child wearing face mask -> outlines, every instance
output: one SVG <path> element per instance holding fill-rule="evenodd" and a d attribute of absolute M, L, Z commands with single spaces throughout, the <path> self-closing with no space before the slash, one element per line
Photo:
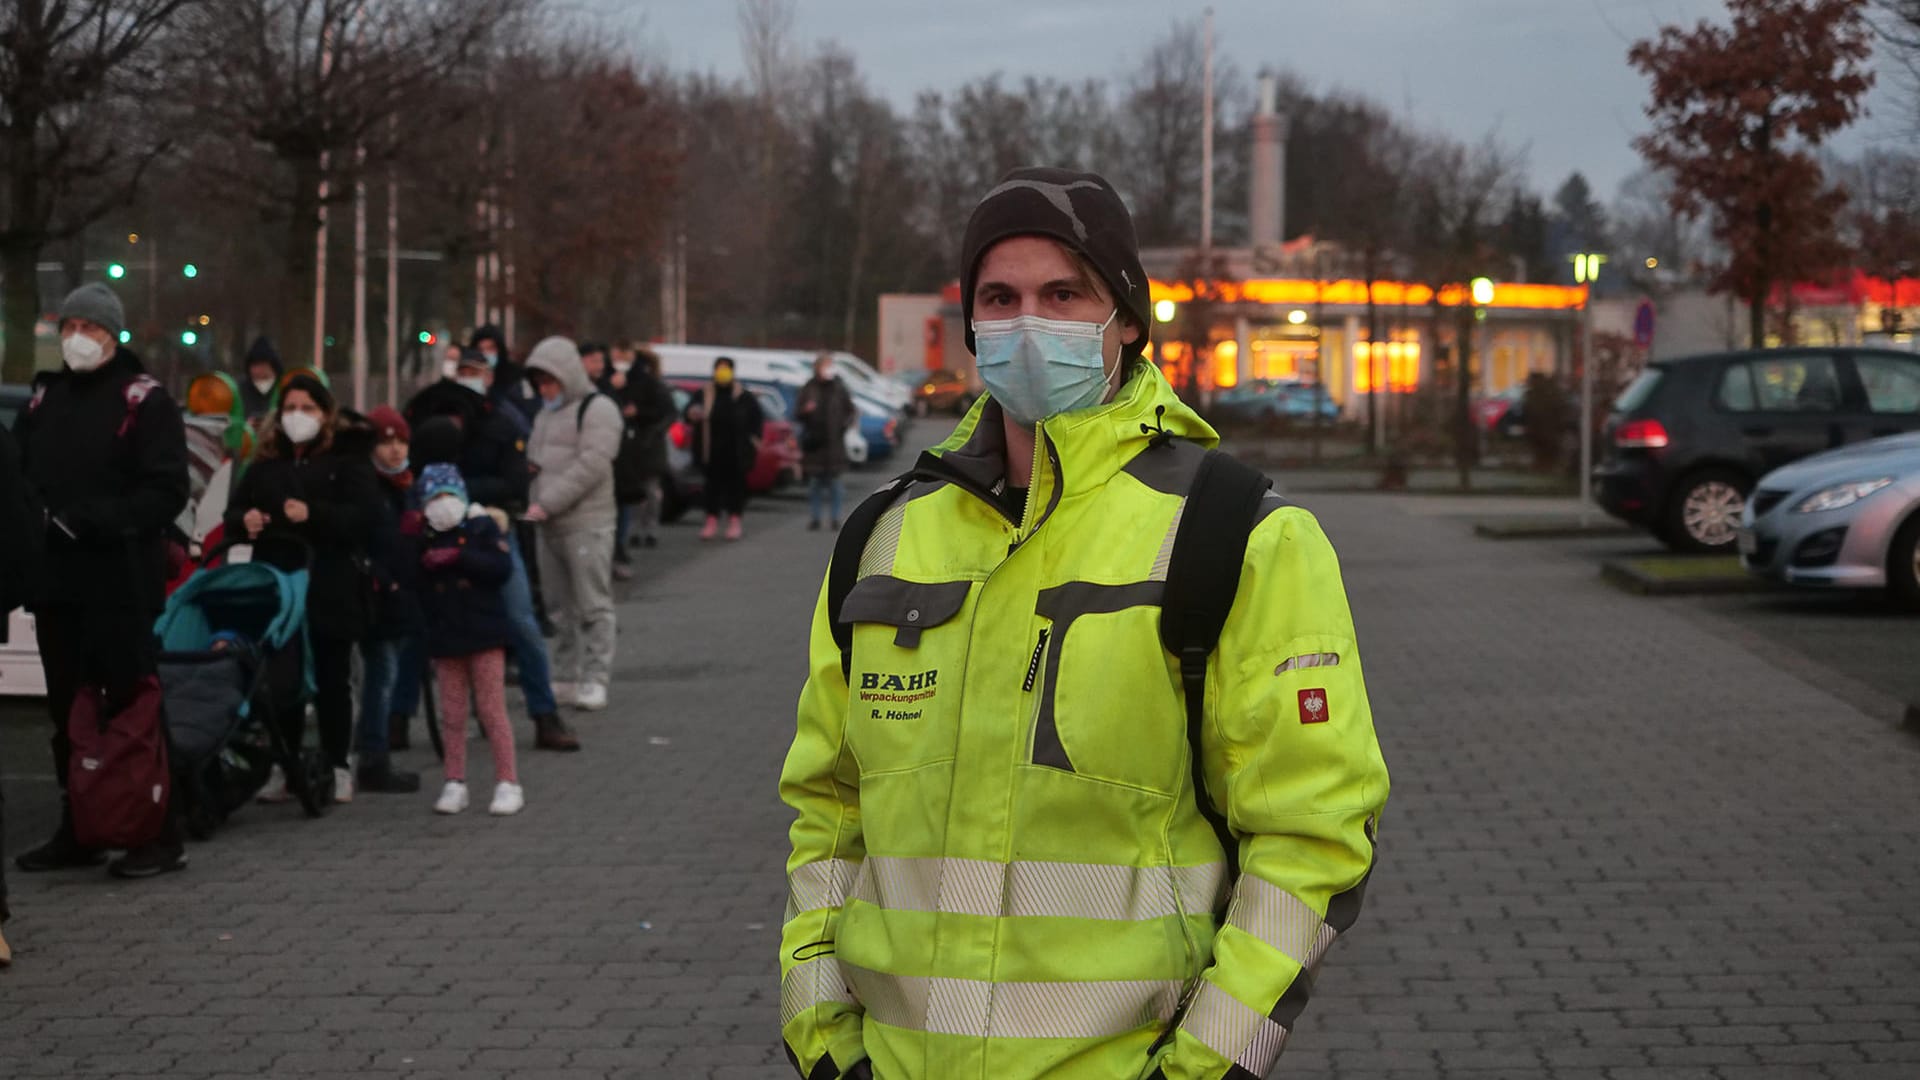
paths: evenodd
<path fill-rule="evenodd" d="M 489 812 L 499 817 L 518 813 L 524 807 L 524 794 L 517 778 L 515 749 L 505 702 L 505 650 L 513 635 L 502 591 L 513 570 L 504 516 L 472 503 L 458 468 L 448 462 L 426 466 L 418 482 L 425 529 L 420 541 L 418 597 L 426 619 L 426 645 L 438 689 L 444 749 L 445 786 L 433 809 L 440 814 L 457 814 L 467 809 L 466 736 L 470 698 L 491 745 L 496 785 Z"/>

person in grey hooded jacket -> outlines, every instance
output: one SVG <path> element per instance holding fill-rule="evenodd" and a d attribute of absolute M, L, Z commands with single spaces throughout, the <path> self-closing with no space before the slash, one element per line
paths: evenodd
<path fill-rule="evenodd" d="M 586 373 L 576 344 L 563 337 L 549 337 L 536 345 L 527 362 L 528 374 L 542 401 L 526 453 L 535 471 L 527 518 L 540 524 L 538 555 L 547 602 L 557 627 L 553 666 L 555 695 L 589 711 L 605 708 L 616 634 L 616 619 L 612 593 L 612 556 L 618 515 L 613 469 L 624 436 L 624 420 L 616 401 L 598 392 Z"/>

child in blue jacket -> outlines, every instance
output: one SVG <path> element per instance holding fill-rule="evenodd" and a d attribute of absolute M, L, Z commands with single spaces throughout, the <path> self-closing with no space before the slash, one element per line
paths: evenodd
<path fill-rule="evenodd" d="M 513 571 L 505 523 L 471 501 L 457 466 L 443 463 L 427 466 L 420 479 L 423 518 L 418 596 L 425 617 L 427 654 L 431 658 L 440 700 L 446 784 L 434 808 L 440 814 L 456 814 L 466 809 L 469 800 L 465 775 L 468 702 L 471 697 L 492 748 L 496 785 L 490 812 L 500 816 L 516 814 L 524 807 L 524 794 L 517 778 L 515 750 L 505 703 L 505 650 L 513 634 L 501 590 Z"/>

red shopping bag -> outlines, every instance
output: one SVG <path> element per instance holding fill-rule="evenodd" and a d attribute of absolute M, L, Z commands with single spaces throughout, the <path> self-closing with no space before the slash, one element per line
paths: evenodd
<path fill-rule="evenodd" d="M 68 791 L 77 842 L 83 847 L 132 849 L 158 838 L 164 828 L 170 785 L 166 739 L 162 715 L 163 697 L 159 678 L 150 675 L 140 682 L 130 703 L 113 713 L 102 688 L 84 687 L 76 694 L 69 718 L 69 735 L 72 746 L 68 772 Z"/>

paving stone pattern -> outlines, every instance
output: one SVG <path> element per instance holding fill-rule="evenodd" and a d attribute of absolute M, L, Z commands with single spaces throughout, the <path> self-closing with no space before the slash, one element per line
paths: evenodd
<path fill-rule="evenodd" d="M 1334 951 L 1278 1075 L 1350 1078 L 1510 1077 L 1584 1080 L 1920 1077 L 1920 752 L 1914 741 L 1663 606 L 1614 593 L 1551 547 L 1473 540 L 1462 521 L 1406 515 L 1392 498 L 1307 495 L 1341 548 L 1394 787 L 1364 918 Z M 14 878 L 18 966 L 0 978 L 0 1076 L 550 1078 L 781 1078 L 775 961 L 788 816 L 774 790 L 804 664 L 802 635 L 830 545 L 789 502 L 752 518 L 746 542 L 697 550 L 684 529 L 668 535 L 686 557 L 636 588 L 621 609 L 620 662 L 610 711 L 583 719 L 584 754 L 521 754 L 529 808 L 519 819 L 435 818 L 431 798 L 366 797 L 315 823 L 290 808 L 252 808 L 213 843 L 196 846 L 188 873 L 127 887 L 94 873 Z M 485 806 L 486 756 L 475 755 L 476 801 Z"/>

